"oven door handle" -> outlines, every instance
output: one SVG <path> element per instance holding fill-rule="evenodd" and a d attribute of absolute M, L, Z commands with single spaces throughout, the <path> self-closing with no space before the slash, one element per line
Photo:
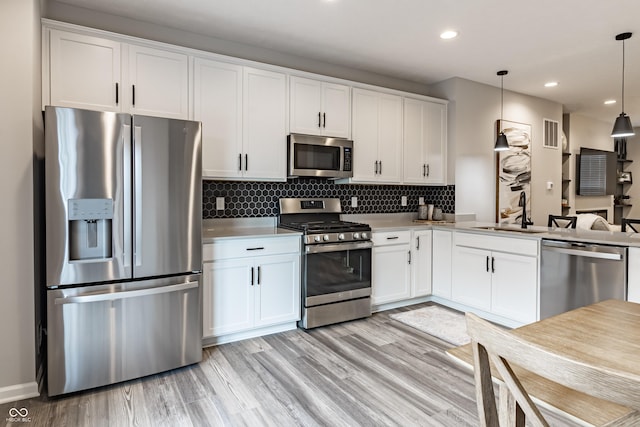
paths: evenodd
<path fill-rule="evenodd" d="M 371 241 L 367 241 L 363 242 L 343 243 L 329 244 L 309 245 L 305 247 L 305 251 L 307 254 L 311 254 L 329 252 L 334 252 L 347 250 L 364 249 L 368 249 L 372 248 L 373 244 Z"/>

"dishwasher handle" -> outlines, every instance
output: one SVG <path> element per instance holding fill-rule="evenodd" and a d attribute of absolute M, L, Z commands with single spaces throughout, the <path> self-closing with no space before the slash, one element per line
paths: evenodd
<path fill-rule="evenodd" d="M 592 248 L 596 245 L 573 244 L 566 242 L 561 243 L 557 245 L 546 243 L 548 242 L 543 242 L 543 251 L 551 252 L 584 257 L 622 261 L 624 255 L 620 253 L 604 252 L 593 251 L 588 249 Z"/>

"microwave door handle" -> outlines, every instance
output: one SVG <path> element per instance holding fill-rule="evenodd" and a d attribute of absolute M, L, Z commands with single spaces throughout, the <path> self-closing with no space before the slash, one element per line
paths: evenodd
<path fill-rule="evenodd" d="M 134 187 L 136 190 L 134 193 L 135 204 L 134 202 L 134 240 L 134 250 L 135 266 L 142 266 L 142 250 L 141 246 L 142 236 L 142 220 L 144 216 L 142 206 L 142 198 L 139 190 L 142 188 L 142 134 L 140 126 L 134 126 Z"/>

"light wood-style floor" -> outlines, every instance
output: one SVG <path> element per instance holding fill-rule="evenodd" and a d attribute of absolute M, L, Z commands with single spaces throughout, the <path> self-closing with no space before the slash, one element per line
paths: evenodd
<path fill-rule="evenodd" d="M 444 352 L 450 344 L 391 319 L 388 314 L 421 307 L 427 304 L 378 313 L 369 318 L 307 331 L 297 330 L 205 349 L 203 361 L 196 365 L 115 385 L 52 399 L 43 397 L 0 405 L 0 421 L 9 426 L 28 425 L 4 421 L 10 408 L 28 408 L 32 426 L 237 426 L 478 426 L 472 373 L 452 363 Z M 570 425 L 550 418 L 552 425 Z"/>

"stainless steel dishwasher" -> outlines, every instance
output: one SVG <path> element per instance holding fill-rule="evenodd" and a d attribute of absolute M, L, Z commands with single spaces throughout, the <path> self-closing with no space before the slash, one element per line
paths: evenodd
<path fill-rule="evenodd" d="M 540 304 L 540 320 L 545 318 L 573 309 L 608 299 L 616 299 L 625 300 L 627 292 L 627 247 L 552 240 L 542 240 L 541 261 Z"/>

